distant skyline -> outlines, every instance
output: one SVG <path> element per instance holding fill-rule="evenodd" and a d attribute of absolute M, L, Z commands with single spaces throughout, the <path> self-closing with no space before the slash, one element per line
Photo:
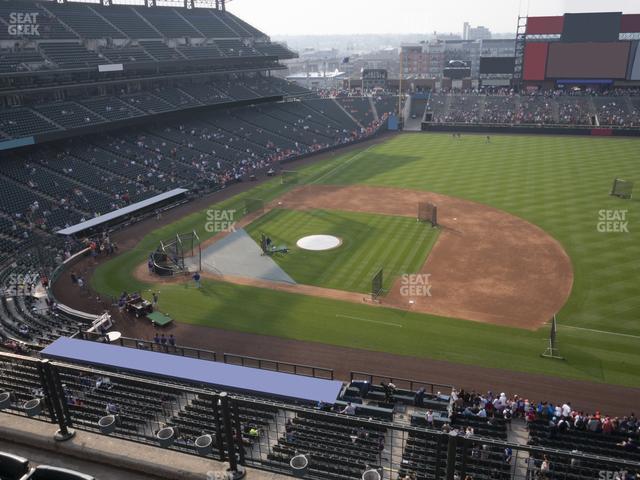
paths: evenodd
<path fill-rule="evenodd" d="M 579 12 L 620 11 L 624 13 L 640 13 L 640 0 L 457 0 L 453 2 L 433 2 L 429 0 L 397 0 L 390 2 L 383 0 L 233 0 L 227 6 L 230 11 L 271 36 L 296 35 L 329 35 L 406 33 L 461 32 L 463 23 L 467 21 L 474 26 L 482 25 L 497 33 L 515 32 L 518 14 L 536 16 Z"/>

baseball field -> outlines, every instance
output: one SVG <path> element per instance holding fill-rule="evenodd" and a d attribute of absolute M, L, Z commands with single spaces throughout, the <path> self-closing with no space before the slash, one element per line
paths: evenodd
<path fill-rule="evenodd" d="M 196 212 L 147 235 L 136 247 L 101 265 L 91 279 L 92 287 L 103 294 L 117 296 L 120 292 L 160 290 L 161 310 L 183 323 L 461 363 L 629 386 L 640 385 L 640 237 L 637 232 L 640 209 L 637 199 L 624 200 L 608 195 L 614 178 L 640 181 L 640 142 L 633 139 L 590 138 L 555 136 L 493 136 L 488 144 L 483 136 L 464 135 L 459 140 L 445 134 L 403 134 L 376 145 L 336 156 L 300 169 L 297 184 L 283 184 L 276 178 L 209 208 L 236 212 L 236 219 L 254 239 L 267 232 L 277 243 L 292 246 L 289 254 L 274 257 L 275 263 L 300 284 L 348 292 L 368 292 L 372 273 L 384 267 L 387 296 L 380 305 L 305 291 L 233 283 L 206 276 L 200 290 L 187 280 L 158 284 L 151 278 L 137 273 L 159 241 L 195 229 L 205 244 L 216 240 L 207 229 L 207 211 Z M 402 274 L 432 274 L 433 297 L 411 306 L 399 285 Z M 337 235 L 344 241 L 339 248 L 322 252 L 299 251 L 294 245 L 297 238 L 316 233 Z M 548 339 L 550 311 L 559 315 L 558 343 L 564 362 L 540 358 Z M 442 225 L 436 230 L 415 221 L 418 199 L 437 202 Z M 246 198 L 261 198 L 266 204 L 265 214 L 243 224 L 242 213 Z"/>

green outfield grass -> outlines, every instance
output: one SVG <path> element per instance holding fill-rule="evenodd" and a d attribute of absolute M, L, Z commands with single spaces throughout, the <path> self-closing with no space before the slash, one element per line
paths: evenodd
<path fill-rule="evenodd" d="M 458 141 L 445 134 L 409 134 L 397 136 L 380 145 L 345 154 L 303 169 L 302 182 L 308 183 L 381 185 L 432 191 L 485 203 L 535 223 L 561 242 L 573 262 L 575 281 L 570 300 L 559 313 L 559 343 L 566 362 L 555 362 L 540 358 L 548 332 L 546 328 L 533 332 L 297 295 L 206 281 L 202 292 L 184 285 L 162 286 L 161 308 L 179 321 L 215 327 L 479 365 L 632 386 L 640 385 L 640 209 L 638 200 L 625 201 L 607 196 L 614 176 L 640 182 L 640 141 L 635 139 L 544 136 L 492 136 L 492 144 L 485 144 L 483 136 L 464 136 Z M 99 267 L 91 284 L 102 293 L 115 295 L 121 291 L 150 288 L 132 279 L 131 272 L 162 239 L 194 228 L 204 236 L 205 212 L 197 213 L 146 237 L 136 248 Z M 218 208 L 241 208 L 245 197 L 273 199 L 291 187 L 273 180 L 240 197 L 222 203 Z M 601 233 L 597 227 L 600 210 L 626 210 L 629 233 Z"/>
<path fill-rule="evenodd" d="M 371 292 L 371 279 L 380 268 L 384 269 L 384 289 L 389 290 L 392 280 L 405 273 L 416 273 L 424 262 L 437 236 L 438 230 L 417 221 L 413 218 L 324 210 L 302 211 L 274 209 L 248 226 L 246 230 L 258 244 L 262 233 L 269 236 L 276 245 L 287 245 L 290 249 L 290 254 L 273 256 L 274 260 L 298 283 L 343 290 L 367 293 Z M 343 241 L 340 247 L 327 251 L 314 252 L 298 248 L 295 243 L 299 238 L 315 234 L 325 234 L 337 236 Z"/>

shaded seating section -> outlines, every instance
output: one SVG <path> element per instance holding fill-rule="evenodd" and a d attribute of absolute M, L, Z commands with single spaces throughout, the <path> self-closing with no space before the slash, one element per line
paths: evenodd
<path fill-rule="evenodd" d="M 149 25 L 143 18 L 136 14 L 136 10 L 126 6 L 115 6 L 113 5 L 108 8 L 100 8 L 96 6 L 91 7 L 96 8 L 100 14 L 119 30 L 126 34 L 128 37 L 138 39 L 155 39 L 162 38 L 162 34 Z"/>
<path fill-rule="evenodd" d="M 0 50 L 0 73 L 5 73 L 21 71 L 28 71 L 30 65 L 34 65 L 37 67 L 42 67 L 44 63 L 44 59 L 36 49 L 24 49 L 18 51 L 4 50 Z"/>
<path fill-rule="evenodd" d="M 143 115 L 143 112 L 135 106 L 124 102 L 115 96 L 106 97 L 84 100 L 80 103 L 97 114 L 112 121 L 121 120 Z"/>
<path fill-rule="evenodd" d="M 124 102 L 138 110 L 152 114 L 175 110 L 176 107 L 168 102 L 151 93 L 140 93 L 132 95 L 119 97 Z"/>
<path fill-rule="evenodd" d="M 40 48 L 44 55 L 61 68 L 78 68 L 93 67 L 105 63 L 104 59 L 100 58 L 96 53 L 88 50 L 83 46 L 76 43 L 58 42 L 56 43 L 44 43 L 40 44 Z"/>
<path fill-rule="evenodd" d="M 576 450 L 580 452 L 616 458 L 622 458 L 635 461 L 640 461 L 640 451 L 637 446 L 640 441 L 640 435 L 636 432 L 632 433 L 615 431 L 609 434 L 572 428 L 565 431 L 559 431 L 557 427 L 549 426 L 549 419 L 538 419 L 529 423 L 530 439 L 530 444 L 571 451 Z M 634 439 L 636 445 L 633 449 L 618 445 L 630 438 Z"/>
<path fill-rule="evenodd" d="M 177 49 L 182 53 L 182 55 L 189 59 L 219 58 L 224 56 L 221 50 L 214 44 L 204 44 L 196 46 L 182 46 Z"/>
<path fill-rule="evenodd" d="M 163 88 L 158 88 L 153 90 L 154 94 L 173 105 L 178 109 L 202 105 L 203 104 L 177 87 L 165 87 Z"/>
<path fill-rule="evenodd" d="M 198 83 L 186 84 L 180 85 L 180 89 L 191 97 L 196 99 L 203 104 L 210 104 L 225 103 L 231 100 L 231 98 L 227 93 L 222 91 L 217 88 L 217 83 L 216 85 L 208 83 Z"/>
<path fill-rule="evenodd" d="M 161 41 L 141 41 L 139 43 L 142 48 L 157 61 L 163 61 L 184 60 L 185 57 L 180 54 L 175 48 L 171 48 Z"/>
<path fill-rule="evenodd" d="M 119 422 L 116 428 L 117 433 L 152 439 L 156 431 L 170 419 L 179 408 L 187 402 L 186 394 L 178 388 L 152 383 L 143 384 L 123 377 L 97 375 L 65 369 L 61 369 L 60 376 L 64 388 L 67 405 L 74 423 L 91 430 L 98 430 L 98 420 L 107 414 L 107 404 L 115 405 L 110 412 L 119 416 Z"/>
<path fill-rule="evenodd" d="M 240 57 L 261 56 L 260 52 L 251 46 L 246 44 L 239 40 L 229 39 L 224 40 L 217 40 L 216 44 L 219 48 L 226 56 L 231 57 Z"/>
<path fill-rule="evenodd" d="M 238 37 L 238 34 L 227 25 L 221 18 L 218 12 L 216 11 L 205 9 L 194 9 L 192 10 L 181 10 L 180 12 L 185 19 L 207 38 L 229 38 Z"/>
<path fill-rule="evenodd" d="M 25 108 L 12 108 L 10 109 L 4 109 L 0 111 L 0 131 L 10 137 L 23 137 L 58 130 L 58 127 L 41 116 L 29 109 Z"/>
<path fill-rule="evenodd" d="M 306 99 L 302 102 L 307 106 L 314 110 L 322 116 L 342 127 L 344 130 L 351 131 L 358 127 L 349 116 L 332 100 L 318 99 Z"/>
<path fill-rule="evenodd" d="M 81 215 L 76 211 L 71 208 L 59 208 L 59 204 L 55 203 L 54 199 L 45 198 L 43 195 L 38 194 L 28 187 L 7 179 L 0 177 L 0 187 L 3 193 L 0 197 L 0 209 L 15 218 L 30 222 L 40 228 L 50 231 L 63 227 L 67 221 L 73 222 L 74 219 L 79 219 Z"/>
<path fill-rule="evenodd" d="M 395 114 L 398 110 L 398 97 L 389 95 L 380 95 L 373 97 L 375 106 L 378 114 L 381 119 L 385 115 Z"/>
<path fill-rule="evenodd" d="M 75 102 L 62 102 L 64 103 L 42 105 L 34 107 L 34 110 L 43 115 L 62 127 L 69 128 L 76 128 L 105 122 L 106 120 L 102 118 L 90 110 Z"/>
<path fill-rule="evenodd" d="M 200 37 L 203 36 L 188 23 L 172 8 L 153 8 L 151 9 L 137 9 L 137 13 L 143 17 L 157 30 L 162 33 L 163 37 L 170 38 Z"/>
<path fill-rule="evenodd" d="M 97 96 L 70 101 L 37 105 L 31 108 L 16 107 L 0 110 L 0 137 L 17 138 L 64 129 L 74 129 L 102 123 L 112 122 L 183 109 L 190 107 L 251 100 L 269 97 L 280 97 L 288 94 L 309 93 L 309 90 L 292 87 L 282 80 L 262 75 L 254 75 L 247 77 L 220 77 L 201 82 L 182 82 L 174 86 L 158 87 L 138 93 L 127 93 L 121 92 L 117 95 Z"/>
<path fill-rule="evenodd" d="M 145 62 L 155 61 L 155 59 L 150 55 L 140 46 L 126 46 L 128 47 L 114 48 L 104 48 L 100 50 L 100 53 L 112 63 L 122 63 Z"/>
<path fill-rule="evenodd" d="M 167 423 L 178 428 L 184 441 L 192 445 L 196 438 L 204 434 L 208 434 L 215 438 L 217 433 L 222 432 L 218 427 L 220 423 L 220 416 L 211 399 L 197 395 Z M 267 405 L 240 403 L 238 410 L 238 417 L 241 425 L 243 442 L 246 447 L 250 447 L 254 439 L 249 434 L 250 430 L 267 431 L 269 423 L 273 421 L 278 411 L 276 407 Z"/>
<path fill-rule="evenodd" d="M 377 385 L 366 382 L 352 382 L 347 389 L 342 399 L 346 401 L 353 401 L 359 403 L 369 402 L 368 406 L 375 405 L 389 409 L 393 409 L 396 404 L 403 405 L 414 405 L 417 394 L 413 391 L 397 388 L 391 392 L 381 385 Z M 446 419 L 447 412 L 449 405 L 449 397 L 446 395 L 431 394 L 425 393 L 422 400 L 421 408 L 430 409 L 436 413 L 440 412 L 443 419 Z M 418 426 L 424 423 L 417 422 Z"/>
<path fill-rule="evenodd" d="M 77 35 L 70 31 L 60 23 L 58 19 L 39 7 L 35 2 L 26 2 L 23 0 L 5 0 L 0 3 L 0 17 L 8 20 L 10 13 L 37 14 L 37 19 L 39 38 L 46 39 L 78 39 Z M 0 40 L 16 40 L 16 36 L 9 34 L 8 28 L 0 28 Z M 52 4 L 47 3 L 48 7 Z"/>
<path fill-rule="evenodd" d="M 374 116 L 369 97 L 338 97 L 336 100 L 342 105 L 344 109 L 356 119 L 360 124 L 365 125 L 371 124 L 374 120 Z"/>
<path fill-rule="evenodd" d="M 76 333 L 78 329 L 78 322 L 59 312 L 51 313 L 31 297 L 20 294 L 16 296 L 3 298 L 0 304 L 0 324 L 7 339 L 23 342 L 35 346 L 45 346 L 52 342 L 62 335 L 71 335 Z M 14 276 L 19 269 L 13 268 L 10 270 Z M 18 290 L 24 290 L 29 286 L 18 286 Z"/>
<path fill-rule="evenodd" d="M 15 413 L 24 414 L 24 403 L 34 399 L 42 399 L 42 411 L 38 417 L 42 419 L 49 418 L 49 413 L 44 391 L 42 387 L 41 378 L 35 362 L 20 362 L 14 359 L 4 359 L 0 361 L 0 392 L 6 392 L 10 393 L 10 400 L 11 404 L 9 409 Z"/>
<path fill-rule="evenodd" d="M 299 412 L 285 425 L 285 431 L 267 457 L 268 461 L 281 468 L 287 468 L 292 457 L 298 454 L 308 454 L 310 473 L 325 478 L 360 478 L 366 469 L 380 465 L 380 455 L 379 444 L 385 442 L 386 427 L 367 424 L 354 418 L 345 416 L 332 416 L 309 412 Z"/>
<path fill-rule="evenodd" d="M 266 56 L 276 56 L 281 59 L 288 59 L 295 58 L 295 54 L 285 46 L 278 43 L 255 43 L 254 47 L 257 51 Z"/>
<path fill-rule="evenodd" d="M 85 4 L 76 4 L 70 3 L 60 6 L 55 3 L 47 3 L 46 8 L 62 22 L 81 37 L 91 39 L 114 38 L 127 38 L 124 34 L 105 21 L 103 18 L 95 14 L 91 7 Z"/>
<path fill-rule="evenodd" d="M 238 34 L 236 35 L 244 38 L 248 37 L 263 38 L 267 38 L 267 35 L 228 11 L 223 12 L 211 12 L 218 16 Z"/>

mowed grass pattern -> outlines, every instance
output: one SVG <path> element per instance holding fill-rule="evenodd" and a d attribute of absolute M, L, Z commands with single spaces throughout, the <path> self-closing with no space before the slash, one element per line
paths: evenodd
<path fill-rule="evenodd" d="M 554 136 L 492 136 L 491 143 L 486 145 L 484 136 L 464 135 L 459 141 L 446 134 L 416 134 L 400 136 L 370 151 L 356 162 L 339 169 L 323 179 L 324 184 L 369 184 L 432 191 L 472 200 L 502 209 L 536 224 L 560 241 L 571 258 L 574 269 L 575 281 L 571 298 L 559 314 L 560 323 L 588 328 L 640 335 L 640 186 L 640 141 L 633 139 Z M 600 210 L 626 210 L 629 233 L 600 233 L 597 228 Z M 636 198 L 628 201 L 608 195 L 615 177 L 636 181 Z"/>
<path fill-rule="evenodd" d="M 548 328 L 531 331 L 292 294 L 205 280 L 199 291 L 190 284 L 161 285 L 160 309 L 180 322 L 405 355 L 600 382 L 636 386 L 640 385 L 640 291 L 640 252 L 638 200 L 624 201 L 607 196 L 614 176 L 640 181 L 640 140 L 555 136 L 492 136 L 492 144 L 485 145 L 483 137 L 464 136 L 458 143 L 448 135 L 410 134 L 398 136 L 378 146 L 341 154 L 302 169 L 302 182 L 338 184 L 359 183 L 434 191 L 478 201 L 503 209 L 535 223 L 561 241 L 572 258 L 576 281 L 569 302 L 560 313 L 559 343 L 565 362 L 552 361 L 539 357 L 547 344 Z M 204 240 L 209 234 L 203 230 L 207 213 L 202 210 L 146 236 L 135 248 L 100 266 L 91 280 L 92 286 L 104 295 L 118 296 L 122 290 L 147 292 L 152 286 L 136 280 L 131 272 L 155 249 L 159 240 L 196 229 Z M 274 199 L 287 189 L 276 178 L 246 193 L 210 207 L 242 211 L 244 198 Z M 630 234 L 597 233 L 598 209 L 628 209 Z"/>
<path fill-rule="evenodd" d="M 411 218 L 325 210 L 300 211 L 281 209 L 274 209 L 248 226 L 246 230 L 258 243 L 262 233 L 268 235 L 276 245 L 286 245 L 291 249 L 289 254 L 273 256 L 274 260 L 295 280 L 300 283 L 342 290 L 367 293 L 371 291 L 371 279 L 380 268 L 384 268 L 384 288 L 388 290 L 393 279 L 404 273 L 416 273 L 425 260 L 437 236 L 438 229 L 433 229 Z M 301 236 L 324 234 L 338 236 L 343 242 L 340 247 L 326 251 L 308 251 L 295 246 Z"/>

